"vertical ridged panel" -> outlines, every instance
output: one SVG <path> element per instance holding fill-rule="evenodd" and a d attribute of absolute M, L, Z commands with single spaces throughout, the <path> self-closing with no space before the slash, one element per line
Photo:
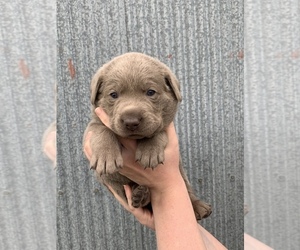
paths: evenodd
<path fill-rule="evenodd" d="M 247 1 L 245 7 L 245 49 L 246 53 L 245 68 L 245 202 L 249 208 L 249 212 L 245 218 L 245 232 L 257 238 L 275 249 L 298 249 L 300 240 L 300 224 L 298 207 L 300 203 L 300 115 L 299 111 L 300 89 L 300 12 L 299 1 L 277 0 L 279 1 Z"/>
<path fill-rule="evenodd" d="M 56 208 L 55 195 L 56 175 L 51 162 L 46 159 L 42 152 L 42 139 L 44 131 L 55 119 L 55 108 L 54 87 L 56 80 L 55 70 L 56 58 L 56 44 L 55 1 L 42 2 L 38 1 L 1 1 L 1 8 L 0 23 L 1 27 L 0 38 L 0 143 L 0 249 L 18 250 L 23 249 L 27 250 L 54 249 L 56 244 L 55 212 Z"/>
<path fill-rule="evenodd" d="M 238 57 L 243 47 L 243 3 L 239 1 L 137 1 L 121 1 L 84 2 L 76 1 L 58 2 L 58 48 L 59 53 L 58 72 L 58 149 L 60 153 L 58 157 L 58 206 L 57 210 L 58 228 L 58 249 L 155 249 L 156 245 L 154 233 L 138 224 L 102 186 L 97 183 L 88 169 L 88 164 L 83 155 L 81 142 L 84 129 L 89 120 L 90 111 L 89 102 L 89 90 L 90 80 L 97 68 L 115 56 L 130 51 L 139 51 L 158 58 L 169 66 L 180 80 L 183 98 L 176 120 L 176 125 L 179 136 L 183 161 L 192 184 L 199 196 L 213 205 L 214 212 L 211 217 L 203 221 L 203 225 L 230 249 L 243 249 L 243 127 L 243 59 Z M 73 80 L 66 65 L 70 58 L 73 62 L 76 74 Z"/>

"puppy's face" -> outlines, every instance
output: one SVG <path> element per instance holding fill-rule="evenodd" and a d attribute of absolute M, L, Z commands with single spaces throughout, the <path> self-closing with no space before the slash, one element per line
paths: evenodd
<path fill-rule="evenodd" d="M 97 72 L 92 81 L 91 87 L 92 93 L 91 100 L 94 108 L 101 106 L 110 117 L 111 127 L 114 132 L 120 136 L 135 139 L 140 139 L 146 137 L 151 137 L 169 125 L 174 118 L 177 108 L 177 104 L 181 99 L 178 82 L 176 78 L 167 66 L 155 59 L 140 53 L 128 53 L 115 58 L 106 64 Z"/>

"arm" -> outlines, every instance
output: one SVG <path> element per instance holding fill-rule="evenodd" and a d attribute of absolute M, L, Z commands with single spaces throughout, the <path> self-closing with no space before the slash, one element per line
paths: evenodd
<path fill-rule="evenodd" d="M 151 200 L 153 209 L 154 221 L 155 225 L 158 249 L 187 249 L 192 250 L 207 249 L 203 239 L 199 233 L 198 225 L 195 217 L 190 199 L 184 182 L 180 175 L 172 177 L 173 186 L 162 191 L 154 189 L 151 189 Z"/>
<path fill-rule="evenodd" d="M 147 173 L 148 177 L 146 178 L 152 178 L 147 185 L 150 189 L 151 195 L 151 200 L 158 247 L 158 249 L 187 249 L 192 250 L 207 249 L 203 239 L 200 234 L 198 226 L 187 189 L 179 170 L 179 147 L 177 137 L 173 123 L 167 130 L 169 141 L 165 153 L 165 161 L 164 165 L 159 165 L 153 172 L 152 170 Z"/>

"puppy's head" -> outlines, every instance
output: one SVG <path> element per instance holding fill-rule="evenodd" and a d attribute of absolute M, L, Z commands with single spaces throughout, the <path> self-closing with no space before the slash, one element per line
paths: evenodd
<path fill-rule="evenodd" d="M 158 132 L 159 132 L 171 123 L 174 118 L 177 109 L 177 105 L 181 100 L 180 87 L 176 77 L 166 65 L 151 57 L 138 53 L 127 53 L 113 59 L 98 70 L 92 80 L 91 87 L 91 102 L 94 109 L 100 106 L 104 109 L 110 118 L 111 127 L 114 132 L 122 137 L 137 139 L 154 136 Z"/>

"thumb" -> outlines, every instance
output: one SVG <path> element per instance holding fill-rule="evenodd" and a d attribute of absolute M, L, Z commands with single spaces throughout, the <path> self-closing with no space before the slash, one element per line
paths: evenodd
<path fill-rule="evenodd" d="M 95 110 L 96 115 L 97 115 L 102 122 L 106 127 L 111 128 L 110 123 L 109 117 L 101 107 L 97 107 Z"/>

